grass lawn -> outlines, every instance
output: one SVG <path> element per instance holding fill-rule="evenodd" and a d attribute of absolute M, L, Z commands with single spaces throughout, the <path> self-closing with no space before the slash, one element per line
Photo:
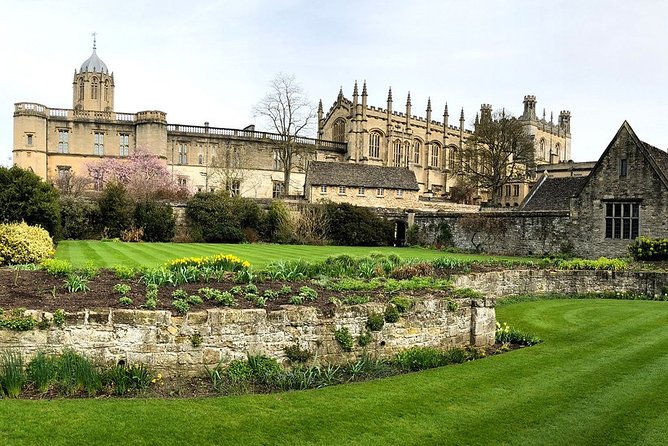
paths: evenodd
<path fill-rule="evenodd" d="M 501 444 L 556 445 L 665 444 L 668 435 L 668 304 L 664 302 L 594 300 L 550 300 L 512 304 L 498 308 L 499 319 L 544 338 L 540 345 L 473 362 L 371 382 L 282 394 L 191 400 L 153 400 L 129 399 L 28 401 L 5 400 L 0 403 L 0 444 L 193 444 L 278 444 L 282 445 L 321 444 L 343 445 L 354 444 L 385 445 Z"/>
<path fill-rule="evenodd" d="M 133 243 L 90 241 L 68 241 L 59 242 L 56 252 L 56 258 L 70 261 L 74 266 L 80 266 L 89 261 L 94 262 L 98 267 L 107 268 L 117 265 L 136 266 L 157 266 L 170 259 L 194 256 L 205 256 L 223 253 L 236 255 L 242 259 L 247 260 L 256 268 L 260 268 L 273 261 L 282 260 L 303 259 L 307 261 L 322 260 L 333 255 L 347 254 L 355 256 L 363 256 L 373 252 L 379 252 L 385 254 L 396 254 L 403 258 L 419 258 L 428 260 L 444 256 L 455 258 L 506 259 L 517 257 L 493 257 L 485 255 L 445 253 L 441 251 L 421 248 L 372 247 L 320 246 L 261 244 L 218 244 L 196 243 Z"/>

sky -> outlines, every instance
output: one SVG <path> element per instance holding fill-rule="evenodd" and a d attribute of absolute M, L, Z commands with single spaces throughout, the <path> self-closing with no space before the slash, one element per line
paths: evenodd
<path fill-rule="evenodd" d="M 264 124 L 253 117 L 252 108 L 267 93 L 269 81 L 279 73 L 294 75 L 314 104 L 321 98 L 326 112 L 335 100 L 340 86 L 350 99 L 354 82 L 368 82 L 368 104 L 385 108 L 388 88 L 392 88 L 395 110 L 403 112 L 407 92 L 411 93 L 412 113 L 422 117 L 429 97 L 438 121 L 447 101 L 452 123 L 463 106 L 468 129 L 483 102 L 521 116 L 523 96 L 536 95 L 538 115 L 554 113 L 555 123 L 561 110 L 571 111 L 572 157 L 575 161 L 597 160 L 625 119 L 641 139 L 664 150 L 668 145 L 666 119 L 668 59 L 668 2 L 644 0 L 554 0 L 548 1 L 500 0 L 410 0 L 326 0 L 204 0 L 178 1 L 118 0 L 107 2 L 74 1 L 3 0 L 0 18 L 0 165 L 11 165 L 14 102 L 36 102 L 52 108 L 72 108 L 72 74 L 92 54 L 92 32 L 97 33 L 97 53 L 115 75 L 115 111 L 162 110 L 170 123 L 235 128 Z"/>

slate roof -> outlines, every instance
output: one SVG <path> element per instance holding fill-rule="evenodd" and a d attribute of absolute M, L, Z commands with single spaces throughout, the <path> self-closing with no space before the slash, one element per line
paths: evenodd
<path fill-rule="evenodd" d="M 336 186 L 378 188 L 412 190 L 418 191 L 419 187 L 414 173 L 409 168 L 377 166 L 351 163 L 311 161 L 308 166 L 306 176 L 306 182 L 307 186 L 327 185 Z"/>
<path fill-rule="evenodd" d="M 662 171 L 665 176 L 668 176 L 668 152 L 664 151 L 649 144 L 641 141 L 641 143 L 647 151 L 649 155 L 654 161 L 659 169 Z"/>
<path fill-rule="evenodd" d="M 520 206 L 521 210 L 533 211 L 546 210 L 569 210 L 570 206 L 570 198 L 577 196 L 580 190 L 586 181 L 588 177 L 566 177 L 554 178 L 543 174 L 539 179 Z"/>

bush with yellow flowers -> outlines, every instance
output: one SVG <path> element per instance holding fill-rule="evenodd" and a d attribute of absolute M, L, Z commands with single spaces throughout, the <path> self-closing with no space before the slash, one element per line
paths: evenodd
<path fill-rule="evenodd" d="M 52 238 L 46 230 L 38 226 L 30 226 L 24 222 L 20 223 L 0 224 L 0 265 L 19 264 L 36 263 L 53 256 L 55 252 Z"/>
<path fill-rule="evenodd" d="M 177 270 L 188 267 L 203 268 L 209 268 L 217 270 L 221 270 L 235 272 L 240 270 L 250 268 L 250 262 L 242 260 L 238 257 L 230 254 L 218 254 L 213 256 L 201 257 L 190 257 L 175 259 L 170 261 L 165 264 L 165 267 L 170 270 Z"/>

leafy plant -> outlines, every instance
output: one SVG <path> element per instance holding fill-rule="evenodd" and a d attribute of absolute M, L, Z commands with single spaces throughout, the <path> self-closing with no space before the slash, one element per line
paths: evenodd
<path fill-rule="evenodd" d="M 0 388 L 9 398 L 17 398 L 19 395 L 26 381 L 26 375 L 23 366 L 23 358 L 20 352 L 12 351 L 4 351 L 0 359 Z"/>
<path fill-rule="evenodd" d="M 183 299 L 177 299 L 172 302 L 172 306 L 176 309 L 177 313 L 181 315 L 184 315 L 189 311 L 190 307 L 187 301 Z"/>
<path fill-rule="evenodd" d="M 300 294 L 296 295 L 294 295 L 289 298 L 289 303 L 295 305 L 302 305 L 304 302 L 304 296 Z"/>
<path fill-rule="evenodd" d="M 195 348 L 199 347 L 202 345 L 203 341 L 203 336 L 198 332 L 194 332 L 190 337 L 191 345 Z"/>
<path fill-rule="evenodd" d="M 400 313 L 398 309 L 395 305 L 391 304 L 390 304 L 386 306 L 384 313 L 384 317 L 385 321 L 389 323 L 393 323 L 397 322 L 400 318 Z"/>
<path fill-rule="evenodd" d="M 234 286 L 228 291 L 232 294 L 236 296 L 242 293 L 242 288 L 239 286 Z"/>
<path fill-rule="evenodd" d="M 118 301 L 121 305 L 129 306 L 132 305 L 133 301 L 130 297 L 126 296 L 121 296 Z"/>
<path fill-rule="evenodd" d="M 130 286 L 126 284 L 118 283 L 113 286 L 113 291 L 121 295 L 121 296 L 125 296 L 131 291 L 131 287 Z"/>
<path fill-rule="evenodd" d="M 72 350 L 65 350 L 58 358 L 58 363 L 56 383 L 62 393 L 69 395 L 73 395 L 84 390 L 90 396 L 97 394 L 102 389 L 102 377 L 90 360 Z"/>
<path fill-rule="evenodd" d="M 64 286 L 66 290 L 70 293 L 81 292 L 86 292 L 90 290 L 88 283 L 88 279 L 82 276 L 75 274 L 69 274 L 64 281 Z"/>
<path fill-rule="evenodd" d="M 58 259 L 47 259 L 40 262 L 49 275 L 56 277 L 65 277 L 72 273 L 74 269 L 71 263 L 67 261 Z"/>
<path fill-rule="evenodd" d="M 147 309 L 154 310 L 157 308 L 158 286 L 155 284 L 149 284 L 146 288 L 146 296 L 145 305 L 144 305 Z"/>
<path fill-rule="evenodd" d="M 396 296 L 389 302 L 394 305 L 400 313 L 404 313 L 410 309 L 411 309 L 415 302 L 409 297 L 405 296 Z"/>
<path fill-rule="evenodd" d="M 39 392 L 43 393 L 47 392 L 57 376 L 57 369 L 58 365 L 55 357 L 51 355 L 47 355 L 44 351 L 39 351 L 35 356 L 28 364 L 26 370 L 28 381 L 32 383 Z"/>
<path fill-rule="evenodd" d="M 292 293 L 292 287 L 288 285 L 284 285 L 279 289 L 278 293 L 279 295 L 284 296 L 288 295 Z"/>
<path fill-rule="evenodd" d="M 287 358 L 293 363 L 304 363 L 308 361 L 312 357 L 312 353 L 305 349 L 301 349 L 298 344 L 296 344 L 283 348 Z"/>
<path fill-rule="evenodd" d="M 137 270 L 131 267 L 126 266 L 122 265 L 118 265 L 113 267 L 114 274 L 116 278 L 121 279 L 130 280 L 135 278 L 137 274 Z"/>
<path fill-rule="evenodd" d="M 279 293 L 270 289 L 266 289 L 262 294 L 263 297 L 267 300 L 273 300 L 279 297 Z"/>
<path fill-rule="evenodd" d="M 383 328 L 385 321 L 384 315 L 381 313 L 372 312 L 368 314 L 366 325 L 367 328 L 372 331 L 379 331 Z"/>
<path fill-rule="evenodd" d="M 186 290 L 180 289 L 176 289 L 178 290 L 174 290 L 171 295 L 173 299 L 181 299 L 186 300 L 189 296 L 189 295 Z"/>
<path fill-rule="evenodd" d="M 30 316 L 25 314 L 25 308 L 17 308 L 11 310 L 7 313 L 0 309 L 0 328 L 2 328 L 14 331 L 28 331 L 34 329 L 36 325 L 36 321 Z"/>
<path fill-rule="evenodd" d="M 511 327 L 506 323 L 501 323 L 497 321 L 496 324 L 496 341 L 500 343 L 509 343 L 530 346 L 540 343 L 541 341 L 538 337 Z"/>
<path fill-rule="evenodd" d="M 303 286 L 299 288 L 299 293 L 305 300 L 309 300 L 312 301 L 317 299 L 318 295 L 317 291 L 307 286 Z"/>
<path fill-rule="evenodd" d="M 371 343 L 373 340 L 373 334 L 369 331 L 363 331 L 358 337 L 357 341 L 359 346 L 364 347 Z"/>
<path fill-rule="evenodd" d="M 188 295 L 185 299 L 188 304 L 193 305 L 198 305 L 203 303 L 203 302 L 202 298 L 197 295 Z"/>
<path fill-rule="evenodd" d="M 335 330 L 334 335 L 335 339 L 339 344 L 344 351 L 349 352 L 353 350 L 354 341 L 352 335 L 347 327 L 342 327 Z"/>
<path fill-rule="evenodd" d="M 343 304 L 350 305 L 358 305 L 367 303 L 372 299 L 367 295 L 350 295 L 342 298 L 341 301 Z"/>
<path fill-rule="evenodd" d="M 57 309 L 53 314 L 53 322 L 55 326 L 60 327 L 64 326 L 65 322 L 65 313 L 63 309 Z"/>

